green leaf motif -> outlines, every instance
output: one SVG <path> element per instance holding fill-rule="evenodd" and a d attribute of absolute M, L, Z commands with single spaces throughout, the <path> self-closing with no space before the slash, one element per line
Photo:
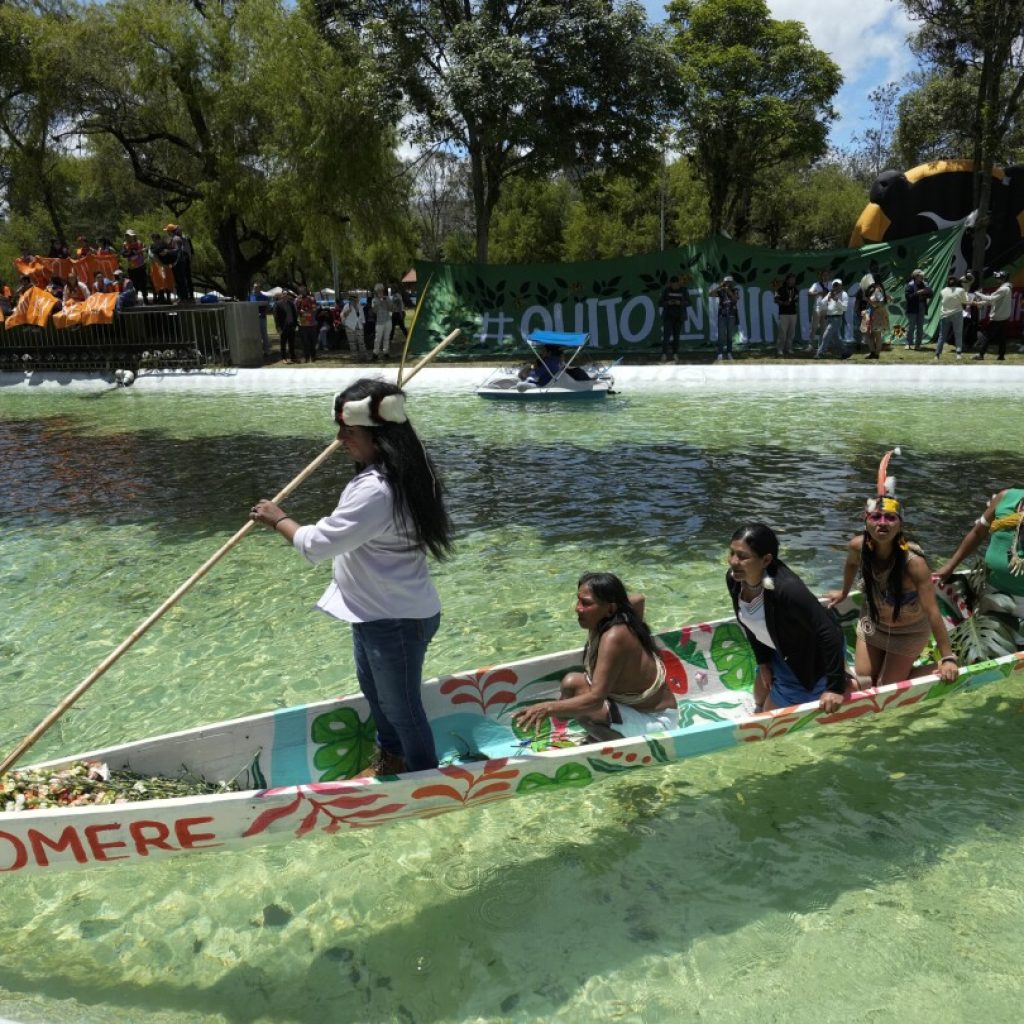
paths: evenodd
<path fill-rule="evenodd" d="M 736 706 L 733 702 L 718 702 L 686 700 L 679 702 L 680 727 L 690 727 L 697 719 L 702 718 L 711 721 L 726 721 L 731 716 L 721 715 L 715 710 L 720 708 L 734 710 Z"/>
<path fill-rule="evenodd" d="M 593 781 L 593 777 L 586 767 L 577 763 L 571 763 L 560 766 L 557 770 L 553 778 L 536 772 L 524 776 L 517 787 L 517 792 L 526 794 L 543 789 L 564 788 L 578 788 L 588 785 Z"/>
<path fill-rule="evenodd" d="M 319 781 L 325 782 L 343 778 L 351 778 L 369 763 L 375 743 L 376 727 L 372 718 L 362 721 L 353 708 L 341 708 L 317 717 L 313 722 L 311 729 L 311 739 L 319 748 L 314 755 L 313 764 L 322 772 Z"/>
<path fill-rule="evenodd" d="M 726 688 L 734 690 L 751 690 L 756 672 L 756 662 L 746 635 L 737 623 L 724 623 L 716 627 L 713 635 L 710 654 L 722 683 Z"/>
<path fill-rule="evenodd" d="M 678 645 L 677 652 L 682 660 L 689 664 L 706 669 L 708 668 L 707 660 L 703 652 L 699 651 L 695 640 L 691 639 L 684 645 Z"/>

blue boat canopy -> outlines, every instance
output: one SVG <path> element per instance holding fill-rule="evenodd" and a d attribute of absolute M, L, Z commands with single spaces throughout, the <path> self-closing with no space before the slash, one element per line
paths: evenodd
<path fill-rule="evenodd" d="M 579 348 L 586 344 L 590 336 L 586 333 L 575 333 L 539 330 L 535 330 L 528 336 L 527 340 L 535 344 L 557 346 L 571 348 Z"/>

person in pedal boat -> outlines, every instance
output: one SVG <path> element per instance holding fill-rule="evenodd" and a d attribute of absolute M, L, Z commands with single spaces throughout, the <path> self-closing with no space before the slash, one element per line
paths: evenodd
<path fill-rule="evenodd" d="M 731 537 L 726 582 L 737 618 L 747 635 L 758 665 L 754 686 L 755 711 L 766 711 L 819 699 L 822 710 L 833 712 L 840 706 L 848 689 L 844 640 L 838 623 L 803 583 L 778 557 L 778 536 L 764 523 L 750 523 L 739 527 Z"/>
<path fill-rule="evenodd" d="M 841 591 L 832 591 L 825 595 L 830 607 L 846 598 L 859 571 L 863 582 L 864 604 L 857 628 L 855 663 L 858 687 L 863 688 L 897 682 L 911 677 L 914 664 L 934 634 L 941 656 L 938 673 L 946 682 L 954 682 L 958 675 L 958 665 L 936 600 L 929 567 L 921 548 L 906 540 L 903 531 L 903 507 L 894 495 L 895 479 L 887 475 L 889 460 L 899 449 L 887 453 L 879 466 L 877 494 L 865 503 L 864 531 L 849 541 Z"/>
<path fill-rule="evenodd" d="M 1024 618 L 1024 488 L 1008 488 L 993 495 L 984 511 L 965 536 L 955 553 L 937 572 L 941 580 L 947 582 L 958 565 L 976 550 L 987 537 L 989 541 L 985 554 L 986 575 L 988 587 L 995 592 L 1008 595 L 1014 600 L 1018 617 Z"/>
<path fill-rule="evenodd" d="M 678 711 L 675 698 L 665 682 L 665 667 L 658 655 L 652 635 L 643 620 L 643 596 L 628 595 L 621 579 L 609 573 L 585 573 L 579 578 L 576 609 L 578 624 L 589 632 L 583 654 L 584 672 L 570 672 L 562 678 L 560 699 L 540 702 L 515 714 L 516 723 L 523 731 L 536 730 L 545 718 L 576 719 L 595 740 L 643 735 L 678 728 Z"/>
<path fill-rule="evenodd" d="M 266 498 L 254 505 L 250 518 L 283 535 L 311 563 L 333 559 L 333 579 L 316 607 L 333 617 L 351 623 L 357 679 L 376 723 L 378 750 L 365 775 L 384 775 L 438 767 L 432 732 L 421 700 L 422 671 L 426 650 L 440 623 L 440 601 L 426 565 L 427 552 L 442 560 L 451 549 L 451 523 L 445 507 L 441 479 L 405 412 L 405 395 L 398 387 L 382 380 L 359 379 L 335 398 L 333 407 L 338 437 L 356 465 L 356 474 L 343 490 L 336 509 L 313 525 L 301 525 Z"/>

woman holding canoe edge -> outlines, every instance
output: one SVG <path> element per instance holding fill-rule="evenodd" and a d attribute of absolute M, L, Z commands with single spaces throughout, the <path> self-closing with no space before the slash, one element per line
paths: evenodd
<path fill-rule="evenodd" d="M 952 651 L 947 631 L 936 601 L 929 567 L 920 547 L 907 541 L 903 533 L 903 510 L 900 501 L 894 496 L 895 480 L 886 474 L 891 456 L 900 452 L 898 448 L 886 453 L 879 466 L 877 496 L 866 501 L 864 531 L 849 541 L 841 591 L 830 591 L 825 598 L 830 608 L 846 597 L 859 570 L 862 577 L 865 606 L 857 627 L 855 666 L 858 685 L 863 688 L 901 681 L 910 677 L 916 660 L 934 635 L 941 654 L 938 674 L 947 682 L 954 682 L 958 675 L 958 662 Z"/>
<path fill-rule="evenodd" d="M 274 503 L 263 498 L 253 508 L 249 518 L 283 535 L 311 564 L 333 559 L 333 579 L 316 606 L 326 614 L 351 623 L 357 679 L 376 723 L 378 747 L 370 766 L 362 775 L 376 776 L 435 768 L 439 763 L 420 691 L 426 650 L 440 623 L 440 600 L 427 568 L 426 552 L 442 560 L 451 550 L 451 523 L 444 503 L 441 479 L 405 412 L 405 395 L 397 386 L 378 379 L 363 379 L 355 382 L 334 398 L 334 419 L 339 425 L 338 438 L 356 464 L 356 474 L 343 490 L 335 511 L 312 525 L 301 525 Z"/>
<path fill-rule="evenodd" d="M 754 686 L 755 713 L 820 699 L 820 707 L 828 713 L 837 710 L 848 691 L 844 639 L 838 623 L 796 575 L 779 559 L 777 535 L 764 523 L 748 523 L 738 528 L 731 538 L 726 581 L 737 619 L 746 633 L 758 665 Z"/>
<path fill-rule="evenodd" d="M 653 637 L 643 619 L 643 595 L 628 595 L 621 579 L 610 573 L 586 572 L 578 580 L 576 611 L 578 624 L 589 632 L 583 653 L 584 671 L 567 673 L 561 681 L 560 699 L 536 703 L 514 715 L 517 726 L 524 731 L 537 730 L 545 718 L 575 719 L 597 740 L 617 739 L 676 729 L 679 721 L 675 697 L 667 685 L 664 662 L 659 658 Z"/>

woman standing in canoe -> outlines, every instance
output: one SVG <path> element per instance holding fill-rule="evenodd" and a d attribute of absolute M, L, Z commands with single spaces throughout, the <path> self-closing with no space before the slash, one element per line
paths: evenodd
<path fill-rule="evenodd" d="M 339 425 L 338 437 L 356 464 L 356 475 L 344 489 L 334 511 L 314 524 L 301 525 L 271 501 L 261 500 L 252 508 L 251 519 L 283 535 L 307 560 L 315 564 L 333 558 L 333 579 L 317 605 L 330 616 L 351 623 L 357 679 L 370 706 L 377 729 L 378 750 L 366 775 L 383 775 L 434 768 L 438 764 L 433 738 L 421 699 L 422 669 L 428 644 L 440 625 L 440 600 L 427 569 L 426 552 L 442 560 L 451 549 L 451 523 L 445 507 L 441 479 L 405 413 L 405 395 L 397 386 L 380 380 L 361 378 L 334 399 L 334 419 Z"/>
<path fill-rule="evenodd" d="M 894 495 L 895 480 L 887 475 L 889 461 L 900 449 L 894 449 L 883 457 L 879 469 L 876 496 L 866 502 L 864 531 L 849 541 L 842 589 L 825 595 L 829 605 L 836 604 L 847 596 L 859 571 L 863 581 L 864 605 L 862 616 L 858 623 L 855 662 L 858 685 L 862 687 L 878 686 L 909 679 L 915 661 L 934 635 L 941 654 L 939 674 L 947 682 L 955 681 L 958 674 L 957 658 L 953 655 L 946 627 L 938 608 L 927 562 L 920 548 L 904 538 L 902 505 Z"/>
<path fill-rule="evenodd" d="M 675 697 L 667 685 L 664 662 L 659 658 L 654 640 L 643 618 L 643 595 L 628 595 L 622 581 L 612 573 L 583 573 L 578 582 L 576 610 L 578 624 L 589 632 L 583 654 L 584 672 L 568 672 L 561 680 L 560 699 L 535 703 L 514 715 L 520 730 L 537 730 L 545 717 L 574 718 L 596 739 L 639 736 L 678 728 L 679 715 Z"/>
<path fill-rule="evenodd" d="M 778 538 L 766 524 L 753 523 L 740 526 L 731 538 L 726 582 L 738 621 L 746 633 L 758 665 L 754 688 L 755 711 L 766 711 L 820 699 L 821 709 L 831 712 L 840 707 L 847 689 L 844 637 L 838 624 L 798 577 L 778 557 Z"/>

